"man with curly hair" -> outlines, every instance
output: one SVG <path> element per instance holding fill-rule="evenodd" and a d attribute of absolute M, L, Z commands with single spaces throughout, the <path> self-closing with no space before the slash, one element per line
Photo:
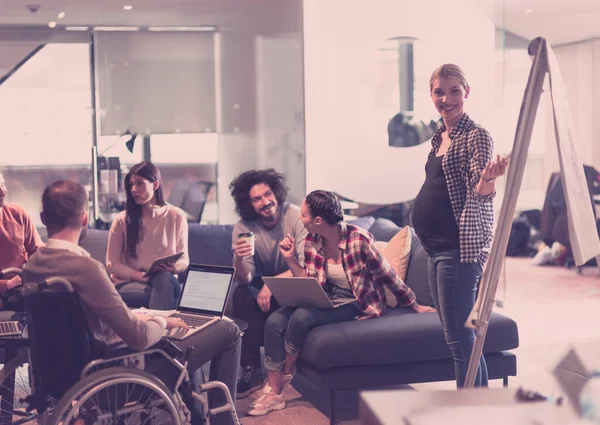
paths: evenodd
<path fill-rule="evenodd" d="M 280 242 L 289 235 L 295 243 L 295 256 L 300 264 L 304 264 L 304 243 L 307 233 L 300 219 L 300 207 L 286 202 L 287 192 L 285 177 L 273 169 L 245 171 L 230 184 L 229 188 L 236 205 L 236 211 L 242 219 L 234 226 L 232 240 L 233 260 L 236 271 L 236 279 L 239 284 L 233 294 L 234 315 L 248 323 L 243 340 L 241 361 L 242 369 L 237 389 L 237 398 L 244 398 L 262 386 L 262 375 L 260 349 L 263 343 L 265 322 L 268 316 L 279 307 L 268 288 L 262 281 L 261 276 L 292 276 L 285 259 L 277 248 Z M 254 236 L 254 249 L 245 237 L 240 236 L 251 232 Z"/>

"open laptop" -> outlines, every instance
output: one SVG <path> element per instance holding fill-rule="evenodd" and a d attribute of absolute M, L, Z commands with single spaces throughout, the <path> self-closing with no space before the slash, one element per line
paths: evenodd
<path fill-rule="evenodd" d="M 177 307 L 177 311 L 168 317 L 181 318 L 191 329 L 171 329 L 165 337 L 179 340 L 183 340 L 223 318 L 225 308 L 231 289 L 235 268 L 209 265 L 190 264 L 184 279 L 183 289 Z"/>
<path fill-rule="evenodd" d="M 262 277 L 263 281 L 271 291 L 278 303 L 283 306 L 298 307 L 335 308 L 356 301 L 356 298 L 342 298 L 331 300 L 316 278 L 292 277 Z"/>

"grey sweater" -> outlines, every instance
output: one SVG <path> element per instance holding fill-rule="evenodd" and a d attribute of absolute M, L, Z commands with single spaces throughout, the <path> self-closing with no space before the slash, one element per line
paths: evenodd
<path fill-rule="evenodd" d="M 70 281 L 78 295 L 92 335 L 99 341 L 108 344 L 114 342 L 120 338 L 130 347 L 135 350 L 143 350 L 159 341 L 165 332 L 161 324 L 157 321 L 152 320 L 144 321 L 132 314 L 123 301 L 109 278 L 103 265 L 90 257 L 88 253 L 81 248 L 68 242 L 50 239 L 48 245 L 41 248 L 31 257 L 24 268 L 23 281 L 28 282 L 38 281 L 51 277 L 62 277 Z"/>
<path fill-rule="evenodd" d="M 282 216 L 274 229 L 268 230 L 257 220 L 247 221 L 242 219 L 234 226 L 232 238 L 232 247 L 236 245 L 240 233 L 253 232 L 255 236 L 255 255 L 244 257 L 243 262 L 246 270 L 250 271 L 251 279 L 256 275 L 265 276 L 274 276 L 289 270 L 287 263 L 279 250 L 279 243 L 289 233 L 295 240 L 295 255 L 300 265 L 304 267 L 304 242 L 308 233 L 300 219 L 300 208 L 294 204 L 285 203 L 280 206 Z M 236 258 L 234 253 L 234 263 Z"/>

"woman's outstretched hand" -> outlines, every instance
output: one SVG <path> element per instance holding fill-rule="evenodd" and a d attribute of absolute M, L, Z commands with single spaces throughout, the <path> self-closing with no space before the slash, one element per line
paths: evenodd
<path fill-rule="evenodd" d="M 485 168 L 481 174 L 482 179 L 487 180 L 492 180 L 500 176 L 504 175 L 508 165 L 510 154 L 506 156 L 501 158 L 498 154 L 496 158 L 488 162 Z"/>

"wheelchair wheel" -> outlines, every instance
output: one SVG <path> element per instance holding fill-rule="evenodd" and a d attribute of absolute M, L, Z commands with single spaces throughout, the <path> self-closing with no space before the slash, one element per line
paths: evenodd
<path fill-rule="evenodd" d="M 29 364 L 29 359 L 27 353 L 21 353 L 0 370 L 0 394 L 1 398 L 0 405 L 0 425 L 10 424 L 15 425 L 35 423 L 40 419 L 35 411 L 27 412 L 28 403 L 28 399 L 32 394 L 32 389 L 30 385 Z"/>
<path fill-rule="evenodd" d="M 180 410 L 167 387 L 155 377 L 141 370 L 119 367 L 112 367 L 97 372 L 84 378 L 72 387 L 60 400 L 52 416 L 51 425 L 118 425 L 122 424 L 165 425 L 181 425 Z"/>

